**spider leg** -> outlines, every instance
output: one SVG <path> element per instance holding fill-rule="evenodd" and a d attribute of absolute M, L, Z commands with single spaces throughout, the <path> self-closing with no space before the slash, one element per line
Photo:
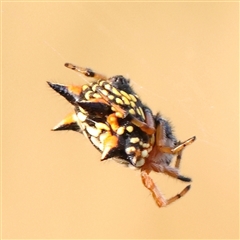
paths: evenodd
<path fill-rule="evenodd" d="M 107 80 L 106 76 L 103 75 L 95 72 L 92 70 L 88 68 L 85 68 L 79 67 L 70 63 L 65 63 L 65 67 L 69 68 L 82 74 L 88 77 L 92 77 L 96 79 L 97 80 Z"/>
<path fill-rule="evenodd" d="M 156 132 L 156 144 L 160 152 L 170 154 L 177 154 L 177 159 L 175 165 L 175 167 L 172 167 L 167 164 L 162 164 L 161 166 L 155 165 L 154 170 L 158 172 L 162 172 L 174 178 L 176 178 L 182 181 L 189 182 L 191 181 L 191 179 L 180 174 L 179 172 L 179 168 L 181 159 L 181 155 L 184 148 L 195 140 L 195 136 L 179 144 L 177 147 L 173 148 L 165 145 L 167 141 L 165 126 L 163 121 L 159 121 Z M 172 139 L 167 139 L 170 140 Z"/>
<path fill-rule="evenodd" d="M 178 169 L 170 166 L 169 165 L 166 165 L 162 166 L 162 172 L 174 178 L 176 178 L 182 181 L 187 182 L 191 182 L 191 178 L 186 177 L 180 174 Z"/>
<path fill-rule="evenodd" d="M 155 133 L 155 124 L 154 118 L 152 112 L 149 108 L 145 107 L 144 106 L 143 110 L 145 117 L 147 126 L 151 129 L 153 129 Z"/>
<path fill-rule="evenodd" d="M 163 195 L 159 190 L 156 185 L 146 171 L 142 171 L 141 174 L 142 181 L 145 187 L 150 190 L 155 201 L 159 207 L 162 207 L 167 205 L 167 201 Z"/>
<path fill-rule="evenodd" d="M 187 140 L 181 143 L 176 147 L 173 148 L 168 146 L 165 146 L 164 143 L 166 140 L 165 131 L 165 127 L 162 122 L 159 121 L 159 123 L 156 130 L 156 143 L 160 152 L 172 154 L 177 154 L 182 152 L 184 148 L 194 142 L 196 138 L 195 136 L 190 138 Z M 180 158 L 181 160 L 181 155 Z M 178 163 L 179 165 L 179 162 Z"/>
<path fill-rule="evenodd" d="M 176 147 L 171 150 L 172 153 L 175 154 L 182 151 L 184 148 L 192 143 L 196 140 L 196 139 L 195 135 L 194 137 L 192 137 L 185 141 L 181 143 Z"/>
<path fill-rule="evenodd" d="M 166 199 L 157 187 L 155 183 L 154 183 L 152 179 L 149 175 L 149 171 L 142 171 L 141 174 L 142 181 L 145 187 L 150 190 L 154 199 L 156 203 L 159 207 L 163 207 L 168 205 L 174 202 L 186 194 L 190 188 L 190 185 L 183 189 L 180 193 L 169 199 Z"/>
<path fill-rule="evenodd" d="M 180 164 L 182 156 L 182 151 L 179 151 L 177 154 L 175 165 L 175 168 L 179 169 L 180 168 Z"/>
<path fill-rule="evenodd" d="M 193 142 L 193 141 L 197 138 L 193 137 L 187 140 L 183 143 L 182 144 L 179 140 L 178 145 L 174 150 L 173 148 L 173 153 L 175 150 L 175 154 L 177 154 L 175 165 L 175 168 L 178 169 L 180 168 L 180 165 L 182 157 L 182 152 L 185 147 Z M 179 147 L 180 145 L 180 149 L 179 151 Z M 177 152 L 176 150 L 177 148 Z"/>
<path fill-rule="evenodd" d="M 150 135 L 154 133 L 155 132 L 154 121 L 153 116 L 150 110 L 151 109 L 145 108 L 143 108 L 143 111 L 145 116 L 146 122 L 141 121 L 137 119 L 137 118 L 132 115 L 131 116 L 132 119 L 131 122 L 138 127 L 144 132 L 145 132 Z"/>
<path fill-rule="evenodd" d="M 180 193 L 171 198 L 167 200 L 167 201 L 168 206 L 171 202 L 172 203 L 185 195 L 190 189 L 191 185 L 189 185 L 183 189 Z"/>

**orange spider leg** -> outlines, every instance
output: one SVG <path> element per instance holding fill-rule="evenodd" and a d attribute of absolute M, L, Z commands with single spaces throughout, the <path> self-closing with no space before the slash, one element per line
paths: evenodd
<path fill-rule="evenodd" d="M 182 150 L 178 152 L 177 155 L 175 164 L 175 168 L 179 169 L 182 156 Z M 182 143 L 179 141 L 178 144 L 179 145 Z"/>
<path fill-rule="evenodd" d="M 155 130 L 155 122 L 151 111 L 149 110 L 151 109 L 145 108 L 144 107 L 143 111 L 145 115 L 146 121 L 146 123 L 150 130 L 151 129 L 153 132 L 154 134 Z"/>
<path fill-rule="evenodd" d="M 142 181 L 145 187 L 150 190 L 154 199 L 156 203 L 159 207 L 163 207 L 168 205 L 174 202 L 185 195 L 188 191 L 190 189 L 190 185 L 183 189 L 180 193 L 169 199 L 166 199 L 157 187 L 155 183 L 154 183 L 152 179 L 149 175 L 149 171 L 142 171 L 141 174 Z"/>
<path fill-rule="evenodd" d="M 174 178 L 176 178 L 182 181 L 190 182 L 191 180 L 190 178 L 180 175 L 178 169 L 180 165 L 181 155 L 184 148 L 188 145 L 192 143 L 195 139 L 195 137 L 193 137 L 185 141 L 176 147 L 175 148 L 169 147 L 164 145 L 166 140 L 165 132 L 165 127 L 162 122 L 159 122 L 156 132 L 156 144 L 159 151 L 159 152 L 171 154 L 177 154 L 177 160 L 175 164 L 175 167 L 172 167 L 166 164 L 163 164 L 159 167 L 157 166 L 153 169 L 158 172 L 162 172 Z"/>
<path fill-rule="evenodd" d="M 176 147 L 171 150 L 172 154 L 175 154 L 181 152 L 184 148 L 192 143 L 196 140 L 196 137 L 194 137 L 196 136 L 192 137 L 185 141 L 181 143 Z"/>
<path fill-rule="evenodd" d="M 156 141 L 155 143 L 158 150 L 160 152 L 163 154 L 173 154 L 171 155 L 177 154 L 177 159 L 174 167 L 169 166 L 169 164 L 164 162 L 160 164 L 153 162 L 150 169 L 142 168 L 141 176 L 144 186 L 150 190 L 156 203 L 160 207 L 168 205 L 186 194 L 190 188 L 190 184 L 186 187 L 178 194 L 171 198 L 167 200 L 159 190 L 149 175 L 151 170 L 158 172 L 162 172 L 174 178 L 176 178 L 182 181 L 189 182 L 192 180 L 187 177 L 183 176 L 179 174 L 179 169 L 181 158 L 182 152 L 185 147 L 190 144 L 196 139 L 193 137 L 183 142 L 184 143 L 178 142 L 177 147 L 165 146 L 170 143 L 167 141 L 173 142 L 175 140 L 167 139 L 166 134 L 166 127 L 165 122 L 160 120 L 157 124 L 156 135 Z"/>
<path fill-rule="evenodd" d="M 194 142 L 196 138 L 195 136 L 190 138 L 187 140 L 181 143 L 176 147 L 174 148 L 166 146 L 164 146 L 164 142 L 166 138 L 165 135 L 165 127 L 161 121 L 157 127 L 156 134 L 156 144 L 160 152 L 172 154 L 176 154 L 180 152 L 187 146 Z"/>
<path fill-rule="evenodd" d="M 153 117 L 151 111 L 147 108 L 143 108 L 143 111 L 145 115 L 146 121 L 146 123 L 139 120 L 133 116 L 132 115 L 132 119 L 131 122 L 138 127 L 144 132 L 150 135 L 154 133 L 155 132 L 155 128 L 154 125 L 155 125 Z"/>
<path fill-rule="evenodd" d="M 102 75 L 103 74 L 96 73 L 90 69 L 89 68 L 85 68 L 79 67 L 70 63 L 65 63 L 65 67 L 69 68 L 82 74 L 88 77 L 92 77 L 96 79 L 97 80 L 101 80 L 99 79 L 106 80 L 107 80 L 106 76 Z"/>

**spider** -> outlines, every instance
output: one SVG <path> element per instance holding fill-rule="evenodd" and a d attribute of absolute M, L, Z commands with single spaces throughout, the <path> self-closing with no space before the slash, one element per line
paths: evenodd
<path fill-rule="evenodd" d="M 121 75 L 118 75 L 108 78 L 101 74 L 95 72 L 88 68 L 79 67 L 66 62 L 65 66 L 95 80 L 82 86 L 66 85 L 48 82 L 49 86 L 61 95 L 74 106 L 75 111 L 67 116 L 57 125 L 51 130 L 71 130 L 82 133 L 101 153 L 101 160 L 113 159 L 122 164 L 136 169 L 140 169 L 142 182 L 147 189 L 149 189 L 156 203 L 160 207 L 167 206 L 186 194 L 190 188 L 190 184 L 186 187 L 178 194 L 168 199 L 165 198 L 149 175 L 151 171 L 163 173 L 185 182 L 190 182 L 191 179 L 180 174 L 179 169 L 182 153 L 185 147 L 194 142 L 196 138 L 192 137 L 183 142 L 178 141 L 173 133 L 170 123 L 159 114 L 153 115 L 151 109 L 142 103 L 139 97 L 134 91 L 130 85 L 130 81 Z M 170 166 L 175 154 L 176 155 L 175 167 Z"/>

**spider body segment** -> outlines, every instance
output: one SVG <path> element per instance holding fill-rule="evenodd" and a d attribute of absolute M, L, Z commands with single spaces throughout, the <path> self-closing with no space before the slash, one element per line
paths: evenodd
<path fill-rule="evenodd" d="M 159 114 L 153 115 L 151 109 L 144 105 L 138 96 L 131 87 L 129 80 L 120 75 L 108 78 L 91 70 L 92 69 L 78 67 L 67 62 L 65 66 L 83 74 L 88 77 L 94 78 L 94 81 L 80 86 L 75 86 L 71 85 L 67 86 L 55 83 L 48 82 L 49 86 L 61 95 L 74 106 L 75 111 L 67 116 L 56 126 L 51 130 L 71 130 L 79 132 L 89 139 L 93 146 L 101 152 L 101 160 L 113 159 L 122 164 L 141 170 L 141 178 L 144 186 L 150 190 L 156 202 L 159 207 L 165 206 L 175 201 L 184 195 L 190 189 L 190 185 L 183 189 L 182 192 L 169 199 L 165 199 L 149 175 L 150 171 L 161 172 L 185 182 L 191 182 L 190 178 L 182 176 L 179 172 L 179 166 L 183 149 L 194 141 L 195 136 L 183 142 L 178 141 L 173 133 L 170 123 Z M 175 167 L 170 166 L 174 155 L 177 155 L 176 160 Z"/>

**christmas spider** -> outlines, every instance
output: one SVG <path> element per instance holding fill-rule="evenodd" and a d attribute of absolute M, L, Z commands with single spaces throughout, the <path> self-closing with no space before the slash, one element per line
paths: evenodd
<path fill-rule="evenodd" d="M 141 170 L 141 178 L 144 186 L 150 190 L 156 202 L 159 207 L 165 206 L 175 201 L 187 193 L 190 188 L 190 185 L 185 188 L 178 194 L 170 199 L 166 199 L 159 190 L 149 175 L 150 171 L 161 172 L 185 182 L 191 182 L 190 178 L 184 176 L 179 173 L 179 168 L 183 149 L 194 141 L 195 136 L 183 142 L 178 141 L 173 134 L 170 124 L 159 114 L 153 115 L 151 110 L 145 105 L 141 101 L 138 96 L 131 87 L 128 80 L 119 75 L 109 78 L 94 72 L 91 69 L 78 67 L 66 62 L 65 66 L 87 76 L 96 79 L 92 82 L 81 86 L 75 86 L 71 85 L 67 86 L 48 82 L 49 86 L 68 100 L 74 106 L 75 112 L 69 115 L 56 126 L 52 130 L 73 130 L 84 134 L 90 141 L 101 153 L 101 160 L 106 160 L 112 158 L 118 162 Z M 176 154 L 175 167 L 170 166 L 171 161 Z"/>

